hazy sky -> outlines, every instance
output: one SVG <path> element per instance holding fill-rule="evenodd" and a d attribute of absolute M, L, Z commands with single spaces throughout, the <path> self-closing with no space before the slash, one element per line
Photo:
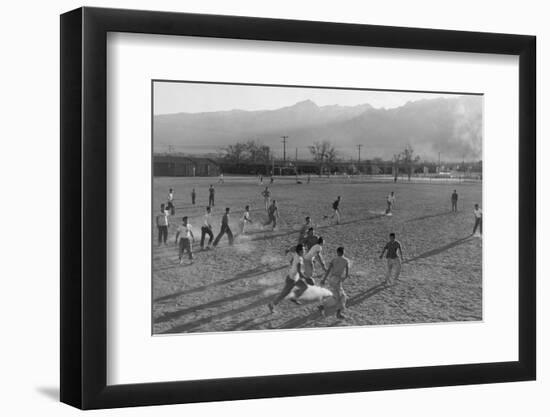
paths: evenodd
<path fill-rule="evenodd" d="M 292 105 L 300 101 L 311 100 L 320 106 L 337 104 L 349 106 L 367 103 L 377 108 L 388 108 L 399 107 L 407 102 L 421 99 L 454 96 L 450 94 L 422 93 L 410 93 L 387 91 L 346 90 L 310 88 L 280 87 L 215 84 L 187 83 L 178 82 L 154 82 L 154 115 L 184 112 L 195 113 L 238 109 L 243 110 L 270 110 Z"/>

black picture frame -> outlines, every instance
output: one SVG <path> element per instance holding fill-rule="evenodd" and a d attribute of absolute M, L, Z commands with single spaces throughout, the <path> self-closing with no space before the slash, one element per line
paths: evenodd
<path fill-rule="evenodd" d="M 96 8 L 84 7 L 61 15 L 61 306 L 60 310 L 61 330 L 61 401 L 82 409 L 89 409 L 321 394 L 532 380 L 536 378 L 536 67 L 536 38 L 532 36 L 273 19 Z M 106 50 L 108 32 L 119 32 L 327 44 L 516 55 L 519 59 L 519 297 L 519 361 L 322 373 L 248 377 L 107 386 L 107 284 L 107 124 L 106 95 L 107 91 Z"/>

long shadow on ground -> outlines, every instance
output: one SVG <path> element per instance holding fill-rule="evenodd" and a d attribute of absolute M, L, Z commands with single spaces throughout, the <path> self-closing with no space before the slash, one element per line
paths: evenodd
<path fill-rule="evenodd" d="M 434 256 L 445 251 L 460 245 L 464 243 L 470 239 L 470 235 L 466 237 L 462 238 L 443 246 L 423 253 L 407 260 L 403 261 L 404 264 L 414 262 L 420 259 L 428 258 L 429 257 Z"/>
<path fill-rule="evenodd" d="M 282 266 L 276 267 L 269 269 L 262 266 L 259 266 L 243 272 L 239 273 L 232 277 L 221 281 L 217 281 L 212 283 L 201 286 L 188 289 L 156 298 L 153 302 L 161 302 L 181 296 L 203 291 L 207 290 L 211 288 L 216 287 L 230 283 L 242 279 L 249 278 L 264 274 L 281 270 L 287 268 L 287 264 Z"/>
<path fill-rule="evenodd" d="M 155 324 L 161 323 L 175 319 L 190 313 L 194 313 L 200 310 L 218 307 L 228 302 L 237 301 L 257 295 L 265 291 L 265 287 L 261 289 L 258 289 L 240 293 L 220 299 L 214 300 L 209 302 L 186 308 L 181 309 L 173 312 L 166 313 L 160 317 L 154 320 Z"/>
<path fill-rule="evenodd" d="M 267 315 L 267 303 L 274 297 L 270 296 L 268 297 L 264 297 L 255 301 L 250 304 L 231 310 L 200 319 L 192 322 L 183 324 L 159 333 L 162 334 L 179 333 L 191 331 L 201 326 L 212 322 L 218 319 L 222 319 L 236 315 L 262 306 L 265 307 L 266 313 Z M 255 316 L 258 317 L 259 315 Z"/>

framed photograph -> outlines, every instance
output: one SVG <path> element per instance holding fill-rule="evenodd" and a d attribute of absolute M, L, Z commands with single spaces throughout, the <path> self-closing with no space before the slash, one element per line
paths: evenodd
<path fill-rule="evenodd" d="M 533 380 L 536 376 L 535 37 L 531 36 L 227 16 L 92 8 L 81 8 L 61 15 L 61 402 L 87 409 Z"/>

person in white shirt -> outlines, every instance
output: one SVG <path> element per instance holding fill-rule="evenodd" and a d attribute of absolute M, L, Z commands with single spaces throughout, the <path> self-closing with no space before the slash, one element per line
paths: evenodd
<path fill-rule="evenodd" d="M 169 189 L 168 199 L 166 207 L 169 211 L 171 216 L 175 215 L 174 197 L 174 193 L 172 188 Z"/>
<path fill-rule="evenodd" d="M 214 236 L 213 234 L 211 220 L 211 207 L 206 207 L 206 212 L 203 218 L 203 224 L 201 228 L 201 239 L 200 244 L 201 250 L 204 250 L 204 246 L 205 236 L 208 235 L 209 239 L 207 245 L 207 249 L 210 249 Z"/>
<path fill-rule="evenodd" d="M 161 204 L 160 209 L 160 213 L 157 214 L 156 219 L 157 226 L 158 230 L 158 243 L 159 247 L 163 242 L 166 246 L 167 241 L 169 221 L 168 220 L 168 213 L 166 209 L 164 204 Z"/>
<path fill-rule="evenodd" d="M 346 308 L 347 296 L 343 288 L 343 282 L 349 278 L 349 269 L 350 263 L 349 259 L 344 256 L 344 247 L 337 247 L 337 257 L 331 261 L 323 279 L 320 285 L 324 285 L 327 280 L 329 281 L 329 286 L 335 301 L 336 315 L 338 319 L 345 319 L 343 312 Z M 323 317 L 325 316 L 326 306 L 322 304 L 318 307 L 319 311 Z"/>
<path fill-rule="evenodd" d="M 183 260 L 183 254 L 187 250 L 190 261 L 194 260 L 193 259 L 192 247 L 191 238 L 194 243 L 194 236 L 192 230 L 192 226 L 188 222 L 188 217 L 186 216 L 182 218 L 182 225 L 178 226 L 176 235 L 175 240 L 177 246 L 179 242 L 179 263 L 182 264 Z"/>
<path fill-rule="evenodd" d="M 482 211 L 478 204 L 475 204 L 474 209 L 474 214 L 475 222 L 472 234 L 476 233 L 478 226 L 479 228 L 479 233 L 481 236 L 482 232 Z"/>
<path fill-rule="evenodd" d="M 311 285 L 316 285 L 313 279 L 314 271 L 314 265 L 315 261 L 318 261 L 322 267 L 325 272 L 326 270 L 326 265 L 322 255 L 322 252 L 324 241 L 323 237 L 319 237 L 316 244 L 314 244 L 304 256 L 304 274 L 306 277 L 306 282 Z"/>
<path fill-rule="evenodd" d="M 246 230 L 246 224 L 248 223 L 252 223 L 252 221 L 250 218 L 249 207 L 248 204 L 245 208 L 245 210 L 239 222 L 240 228 L 240 232 L 241 234 L 245 234 Z"/>
<path fill-rule="evenodd" d="M 268 305 L 269 309 L 272 314 L 275 310 L 275 307 L 297 286 L 299 290 L 307 287 L 303 279 L 305 276 L 303 273 L 303 263 L 304 265 L 303 257 L 304 251 L 302 244 L 297 245 L 295 253 L 292 253 L 288 271 L 285 280 L 284 286 L 280 293 Z"/>
<path fill-rule="evenodd" d="M 387 205 L 386 214 L 390 214 L 392 211 L 393 207 L 395 203 L 395 195 L 393 191 L 387 196 L 386 201 L 387 199 Z"/>
<path fill-rule="evenodd" d="M 304 277 L 303 279 L 306 285 L 302 287 L 294 293 L 294 297 L 291 301 L 295 302 L 297 304 L 301 304 L 298 300 L 300 296 L 304 293 L 307 288 L 307 285 L 315 285 L 315 281 L 313 277 L 314 273 L 314 264 L 316 260 L 320 263 L 324 271 L 326 272 L 327 268 L 322 255 L 322 250 L 324 242 L 323 238 L 319 236 L 317 243 L 313 245 L 303 257 L 304 265 Z"/>

